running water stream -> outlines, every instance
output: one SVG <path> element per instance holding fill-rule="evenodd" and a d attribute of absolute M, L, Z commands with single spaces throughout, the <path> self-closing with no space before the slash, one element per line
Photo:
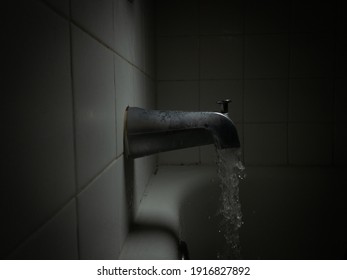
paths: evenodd
<path fill-rule="evenodd" d="M 217 170 L 219 181 L 219 185 L 221 189 L 221 204 L 218 215 L 221 215 L 221 221 L 220 230 L 224 237 L 226 244 L 226 248 L 224 248 L 224 252 L 219 252 L 218 259 L 240 259 L 240 248 L 239 233 L 238 231 L 242 224 L 242 215 L 239 197 L 239 181 L 245 178 L 245 168 L 241 160 L 241 149 L 234 149 L 216 149 L 217 157 Z"/>

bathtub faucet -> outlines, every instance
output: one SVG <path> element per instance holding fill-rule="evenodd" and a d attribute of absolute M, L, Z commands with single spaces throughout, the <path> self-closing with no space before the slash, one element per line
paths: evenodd
<path fill-rule="evenodd" d="M 161 152 L 210 144 L 214 144 L 220 149 L 233 148 L 240 147 L 239 139 L 236 128 L 233 122 L 227 115 L 227 106 L 224 105 L 224 113 L 212 112 L 197 112 L 175 111 L 147 110 L 136 107 L 127 107 L 126 112 L 124 144 L 127 156 L 134 158 L 145 156 Z"/>

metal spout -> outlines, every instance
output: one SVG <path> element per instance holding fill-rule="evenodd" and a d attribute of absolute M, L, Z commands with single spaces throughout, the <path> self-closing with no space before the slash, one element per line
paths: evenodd
<path fill-rule="evenodd" d="M 230 118 L 223 114 L 215 112 L 196 112 L 174 111 L 147 110 L 135 107 L 128 107 L 126 110 L 126 116 L 124 144 L 127 156 L 132 158 L 136 158 L 161 152 L 203 145 L 214 144 L 220 149 L 240 147 L 239 139 L 236 128 Z"/>

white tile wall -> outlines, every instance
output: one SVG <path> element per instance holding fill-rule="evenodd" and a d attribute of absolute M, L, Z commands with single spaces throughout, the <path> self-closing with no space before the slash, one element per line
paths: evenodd
<path fill-rule="evenodd" d="M 246 164 L 255 165 L 285 165 L 287 162 L 287 126 L 284 124 L 244 124 L 244 146 L 245 154 L 244 156 Z"/>
<path fill-rule="evenodd" d="M 331 126 L 338 119 L 345 121 L 343 105 L 345 87 L 342 86 L 346 71 L 345 47 L 343 31 L 344 14 L 341 1 L 331 1 L 326 5 L 309 0 L 301 1 L 283 1 L 267 0 L 259 2 L 254 0 L 240 1 L 216 1 L 200 0 L 197 5 L 192 0 L 187 8 L 179 1 L 157 2 L 157 69 L 158 87 L 157 94 L 158 108 L 173 109 L 188 106 L 193 110 L 198 103 L 198 110 L 218 110 L 214 101 L 223 98 L 232 98 L 231 117 L 242 130 L 243 147 L 246 163 L 253 165 L 295 165 L 304 162 L 300 157 L 294 156 L 288 157 L 293 149 L 293 142 L 301 140 L 300 133 L 293 133 L 293 126 L 302 125 L 300 132 L 307 134 L 304 129 L 313 130 L 308 124 L 315 126 L 321 124 Z M 165 163 L 197 163 L 197 151 L 185 152 L 175 151 L 159 156 L 165 159 Z M 181 79 L 192 83 L 199 81 L 199 86 L 196 93 L 183 95 L 181 90 L 164 81 Z M 303 155 L 309 158 L 305 164 L 316 164 L 329 165 L 333 163 L 326 159 L 331 156 L 332 144 L 331 140 L 324 153 L 328 155 L 322 160 L 313 159 L 309 152 Z M 213 157 L 213 147 L 200 147 L 200 162 L 211 163 Z M 185 33 L 181 23 L 174 19 L 189 11 L 192 17 L 184 17 L 182 22 L 187 28 Z M 178 75 L 180 71 L 192 73 L 193 66 L 198 68 L 198 75 Z M 189 55 L 178 57 L 177 50 L 190 49 Z M 257 150 L 259 141 L 264 144 L 263 154 Z M 197 48 L 189 48 L 193 37 L 196 42 Z M 327 134 L 333 139 L 332 132 Z M 288 142 L 292 143 L 288 151 Z"/>
<path fill-rule="evenodd" d="M 113 0 L 102 0 L 98 1 L 88 0 L 71 0 L 71 15 L 73 20 L 79 25 L 92 34 L 107 45 L 112 48 L 114 46 L 113 27 Z"/>
<path fill-rule="evenodd" d="M 67 259 L 69 260 L 78 259 L 78 246 L 77 227 L 76 204 L 75 200 L 72 200 L 50 220 L 36 232 L 23 244 L 11 254 L 11 258 L 16 259 L 26 259 L 33 260 L 31 259 L 44 260 L 62 260 Z"/>
<path fill-rule="evenodd" d="M 288 113 L 289 121 L 294 122 L 306 121 L 309 122 L 331 122 L 333 118 L 333 81 L 330 79 L 295 79 L 290 81 L 290 90 L 288 104 L 289 111 Z"/>
<path fill-rule="evenodd" d="M 289 51 L 288 38 L 288 34 L 278 34 L 274 35 L 247 35 L 245 39 L 245 74 L 246 78 L 287 78 L 288 76 Z"/>
<path fill-rule="evenodd" d="M 242 78 L 243 72 L 243 38 L 240 36 L 233 35 L 235 36 L 206 36 L 200 37 L 200 78 L 205 79 L 238 79 Z M 160 68 L 158 68 L 158 76 L 160 79 Z"/>
<path fill-rule="evenodd" d="M 114 36 L 115 48 L 116 52 L 129 61 L 134 61 L 133 54 L 134 31 L 135 27 L 135 10 L 134 6 L 138 1 L 131 2 L 126 0 L 114 0 Z"/>
<path fill-rule="evenodd" d="M 178 0 L 174 0 L 170 1 L 157 1 L 157 12 L 158 10 L 156 21 L 156 31 L 158 36 L 170 34 L 177 35 L 194 35 L 198 34 L 198 12 L 196 8 L 198 4 L 197 0 L 190 1 Z"/>
<path fill-rule="evenodd" d="M 334 64 L 334 40 L 331 34 L 327 33 L 310 33 L 306 34 L 299 33 L 291 35 L 291 52 L 290 77 L 326 77 L 332 76 Z"/>
<path fill-rule="evenodd" d="M 5 34 L 9 35 L 4 58 L 2 63 L 6 69 L 2 87 L 2 110 L 6 120 L 3 123 L 3 185 L 0 201 L 0 213 L 3 223 L 1 236 L 2 240 L 0 255 L 2 259 L 55 213 L 73 196 L 75 189 L 73 123 L 73 116 L 70 69 L 69 26 L 67 21 L 59 16 L 44 4 L 36 1 L 26 1 L 22 4 L 22 10 L 18 10 L 17 2 L 7 6 L 6 15 L 10 16 L 4 29 Z"/>
<path fill-rule="evenodd" d="M 124 165 L 123 136 L 125 108 L 128 104 L 154 108 L 155 104 L 154 63 L 154 19 L 153 0 L 131 2 L 126 0 L 94 1 L 70 1 L 61 1 L 50 0 L 44 1 L 28 0 L 20 3 L 10 3 L 6 7 L 4 34 L 8 39 L 4 64 L 7 68 L 4 86 L 4 112 L 10 121 L 4 128 L 6 138 L 4 159 L 8 164 L 6 187 L 1 197 L 1 220 L 5 222 L 1 233 L 6 245 L 1 248 L 1 258 L 15 258 L 64 259 L 87 258 L 93 259 L 108 258 L 116 259 L 126 238 L 132 217 L 156 163 L 156 157 L 151 157 L 135 162 L 135 167 Z M 137 200 L 131 205 L 129 195 L 136 192 Z"/>
<path fill-rule="evenodd" d="M 70 11 L 69 4 L 70 6 L 70 1 L 68 0 L 44 0 L 48 3 L 53 7 L 58 10 L 58 11 L 63 13 L 64 15 L 68 16 Z"/>
<path fill-rule="evenodd" d="M 291 13 L 292 13 L 291 20 L 291 27 L 292 31 L 297 32 L 322 32 L 327 31 L 332 32 L 334 29 L 334 20 L 336 13 L 336 1 L 329 1 L 328 3 L 318 2 L 311 0 L 300 1 L 302 0 L 293 0 Z"/>
<path fill-rule="evenodd" d="M 347 49 L 346 37 L 345 33 L 339 33 L 341 34 L 337 34 L 336 51 L 336 67 L 335 71 L 336 71 L 335 75 L 340 78 L 344 77 L 346 80 L 347 72 L 347 55 L 345 50 Z M 346 26 L 346 25 L 347 24 L 343 25 Z"/>
<path fill-rule="evenodd" d="M 157 67 L 157 78 L 160 80 L 186 80 L 197 79 L 199 74 L 198 37 L 185 36 L 183 37 L 159 37 L 157 40 L 157 51 L 156 55 Z"/>
<path fill-rule="evenodd" d="M 116 153 L 116 137 L 115 90 L 113 58 L 112 52 L 101 45 L 94 39 L 79 29 L 75 27 L 72 29 L 73 47 L 73 75 L 74 79 L 73 83 L 75 98 L 76 124 L 77 171 L 79 187 L 83 187 L 102 170 L 104 166 L 110 162 Z"/>
<path fill-rule="evenodd" d="M 347 124 L 346 122 L 339 122 L 335 124 L 334 131 L 334 152 L 333 150 L 334 156 L 334 163 L 338 166 L 346 166 L 347 150 L 346 146 L 347 140 L 347 134 L 346 130 Z"/>
<path fill-rule="evenodd" d="M 243 32 L 243 1 L 239 0 L 218 0 L 213 2 L 213 5 L 211 5 L 211 1 L 207 0 L 200 0 L 199 3 L 200 33 L 203 34 L 238 34 Z"/>
<path fill-rule="evenodd" d="M 288 85 L 288 81 L 285 79 L 271 79 L 267 80 L 245 80 L 244 103 L 244 118 L 245 122 L 287 122 L 287 111 Z"/>
<path fill-rule="evenodd" d="M 193 111 L 197 111 L 199 108 L 198 102 L 199 98 L 199 81 L 159 81 L 157 84 L 157 91 L 158 95 L 157 102 L 157 109 L 164 110 L 172 110 Z M 181 100 L 183 102 L 178 103 L 177 100 Z"/>
<path fill-rule="evenodd" d="M 85 189 L 78 195 L 77 200 L 78 204 L 79 224 L 80 256 L 83 259 L 115 259 L 119 255 L 121 247 L 120 240 L 120 197 L 120 191 L 125 186 L 119 186 L 116 177 L 117 173 L 116 164 L 114 163 L 110 166 Z"/>
<path fill-rule="evenodd" d="M 281 1 L 271 0 L 260 1 L 254 0 L 247 0 L 245 6 L 246 4 L 245 21 L 245 33 L 273 33 L 288 32 L 289 28 L 290 16 L 290 0 Z"/>
<path fill-rule="evenodd" d="M 288 153 L 289 157 L 288 159 L 290 164 L 299 165 L 328 165 L 332 164 L 332 138 L 333 128 L 331 124 L 326 124 L 322 123 L 316 124 L 310 124 L 300 123 L 298 124 L 289 124 L 288 137 Z"/>
<path fill-rule="evenodd" d="M 347 115 L 346 111 L 347 97 L 346 93 L 347 91 L 347 87 L 346 80 L 344 79 L 336 79 L 334 89 L 335 93 L 334 98 L 334 104 L 335 120 L 338 122 L 347 122 Z"/>

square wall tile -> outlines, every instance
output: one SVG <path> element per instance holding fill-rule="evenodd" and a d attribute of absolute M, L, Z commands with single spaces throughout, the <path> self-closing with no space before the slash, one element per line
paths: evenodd
<path fill-rule="evenodd" d="M 123 146 L 124 128 L 125 114 L 127 106 L 134 106 L 134 89 L 135 91 L 134 83 L 134 79 L 133 66 L 126 61 L 118 55 L 114 55 L 115 77 L 116 99 L 115 103 L 116 109 L 116 113 L 117 131 L 116 135 L 117 141 L 117 156 L 123 153 Z"/>
<path fill-rule="evenodd" d="M 287 124 L 262 124 L 244 124 L 244 156 L 246 165 L 283 165 L 287 163 Z"/>
<path fill-rule="evenodd" d="M 345 34 L 346 30 L 347 23 L 346 18 L 346 10 L 345 1 L 343 0 L 337 0 L 337 4 L 336 8 L 337 10 L 336 15 L 337 13 L 336 20 L 336 28 L 337 34 Z"/>
<path fill-rule="evenodd" d="M 334 59 L 334 40 L 332 34 L 316 33 L 310 34 L 293 34 L 291 38 L 291 54 L 290 77 L 325 77 L 333 75 Z"/>
<path fill-rule="evenodd" d="M 155 1 L 153 0 L 147 0 L 145 5 L 144 12 L 144 21 L 145 43 L 145 72 L 150 76 L 154 78 L 155 76 L 155 34 L 155 23 L 156 25 L 155 18 Z"/>
<path fill-rule="evenodd" d="M 145 56 L 146 48 L 145 46 L 146 42 L 146 38 L 144 13 L 144 9 L 145 1 L 135 1 L 131 4 L 134 6 L 134 10 L 133 41 L 133 52 L 132 56 L 133 58 L 132 62 L 139 68 L 144 71 L 145 69 Z"/>
<path fill-rule="evenodd" d="M 170 81 L 157 82 L 157 109 L 162 110 L 172 110 L 193 111 L 197 111 L 199 108 L 199 81 L 176 81 L 178 82 Z"/>
<path fill-rule="evenodd" d="M 335 124 L 334 129 L 334 164 L 340 166 L 347 166 L 346 157 L 347 159 L 347 145 L 346 147 L 347 139 L 347 130 L 346 132 L 347 123 L 345 122 L 340 122 Z"/>
<path fill-rule="evenodd" d="M 243 41 L 242 36 L 207 36 L 200 38 L 200 78 L 205 79 L 241 79 L 243 76 Z"/>
<path fill-rule="evenodd" d="M 321 122 L 330 122 L 333 118 L 333 80 L 329 79 L 292 79 L 290 82 L 289 107 L 289 121 L 304 122 L 310 121 Z"/>
<path fill-rule="evenodd" d="M 317 124 L 311 123 L 313 124 L 289 124 L 288 139 L 289 163 L 296 165 L 328 165 L 332 164 L 332 124 Z"/>
<path fill-rule="evenodd" d="M 77 160 L 77 170 L 79 187 L 83 187 L 115 157 L 116 153 L 116 123 L 114 74 L 113 59 L 113 55 L 111 51 L 107 49 L 81 30 L 73 27 L 73 75 L 74 79 L 73 84 L 74 88 L 76 117 L 75 117 Z"/>
<path fill-rule="evenodd" d="M 289 56 L 288 35 L 284 34 L 278 34 L 274 35 L 246 35 L 245 58 L 245 74 L 246 78 L 287 78 L 289 69 Z"/>
<path fill-rule="evenodd" d="M 290 14 L 290 1 L 288 0 L 283 1 L 271 0 L 260 1 L 254 0 L 247 0 L 246 3 L 246 8 L 245 25 L 246 33 L 273 33 L 288 32 L 289 28 Z"/>
<path fill-rule="evenodd" d="M 76 207 L 75 198 L 68 204 L 62 210 L 31 236 L 11 255 L 11 258 L 25 260 L 23 259 L 34 260 L 69 260 L 78 259 L 78 247 Z"/>
<path fill-rule="evenodd" d="M 198 1 L 196 0 L 191 1 L 177 0 L 170 1 L 156 1 L 156 31 L 158 36 L 167 35 L 194 35 L 198 34 L 198 26 L 199 22 L 198 13 Z"/>
<path fill-rule="evenodd" d="M 2 138 L 3 176 L 2 189 L 0 197 L 0 215 L 3 222 L 1 234 L 3 240 L 0 251 L 0 258 L 4 258 L 11 251 L 26 237 L 33 232 L 65 204 L 75 194 L 75 172 L 72 91 L 71 87 L 70 46 L 69 23 L 41 1 L 22 1 L 18 9 L 18 3 L 10 3 L 6 14 L 11 15 L 5 27 L 5 32 L 11 36 L 6 45 L 8 48 L 2 62 L 5 69 L 1 91 L 2 99 L 1 103 L 4 120 L 2 124 Z"/>
<path fill-rule="evenodd" d="M 334 32 L 335 25 L 334 27 L 336 12 L 336 0 L 334 0 L 327 2 L 319 2 L 312 0 L 293 0 L 291 3 L 291 30 L 294 32 Z"/>
<path fill-rule="evenodd" d="M 159 153 L 158 156 L 158 163 L 162 165 L 182 165 L 197 164 L 200 162 L 199 153 L 199 148 L 197 147 L 191 147 L 193 148 L 188 148 L 171 151 Z"/>
<path fill-rule="evenodd" d="M 78 214 L 80 249 L 80 259 L 117 259 L 119 255 L 121 247 L 120 240 L 120 215 L 119 211 L 120 207 L 120 189 L 124 187 L 118 184 L 123 180 L 115 176 L 120 175 L 117 171 L 116 164 L 112 163 L 101 175 L 79 194 L 77 198 L 78 206 Z"/>
<path fill-rule="evenodd" d="M 147 98 L 148 98 L 146 94 L 147 93 L 146 88 L 146 78 L 145 74 L 138 69 L 134 67 L 133 68 L 133 78 L 134 98 L 134 106 L 140 107 L 148 109 L 150 108 L 146 108 Z"/>
<path fill-rule="evenodd" d="M 241 0 L 219 0 L 215 1 L 201 0 L 199 3 L 200 33 L 203 34 L 223 35 L 224 34 L 238 34 L 243 33 L 243 17 L 244 13 L 243 4 Z"/>
<path fill-rule="evenodd" d="M 135 160 L 134 161 L 134 181 L 133 204 L 133 212 L 136 213 L 142 200 L 144 192 L 148 184 L 150 178 L 153 174 L 156 166 L 156 155 L 152 155 L 150 156 L 142 157 Z"/>
<path fill-rule="evenodd" d="M 129 190 L 131 187 L 127 184 L 129 178 L 126 179 L 127 174 L 126 174 L 128 166 L 125 165 L 125 161 L 124 156 L 120 156 L 115 163 L 115 167 L 116 187 L 117 197 L 116 199 L 118 204 L 117 208 L 119 212 L 119 219 L 117 232 L 118 232 L 120 249 L 124 243 L 127 237 L 128 233 L 130 229 L 131 214 L 131 209 L 129 209 L 128 202 Z"/>
<path fill-rule="evenodd" d="M 157 37 L 157 52 L 156 56 L 157 68 L 157 80 L 182 80 L 197 79 L 199 75 L 199 55 L 198 50 L 199 42 L 198 37 L 193 36 L 191 37 Z"/>
<path fill-rule="evenodd" d="M 245 83 L 244 110 L 244 114 L 245 122 L 283 122 L 287 121 L 287 108 L 288 86 L 288 80 L 281 79 L 271 80 L 246 80 Z"/>
<path fill-rule="evenodd" d="M 60 12 L 62 12 L 65 16 L 69 16 L 70 14 L 70 0 L 47 0 L 45 1 L 51 5 Z"/>
<path fill-rule="evenodd" d="M 347 74 L 347 55 L 346 51 L 347 47 L 346 36 L 346 30 L 345 33 L 338 34 L 336 37 L 336 63 L 335 76 L 341 78 L 345 78 L 346 80 Z"/>
<path fill-rule="evenodd" d="M 132 62 L 134 61 L 133 53 L 134 55 L 134 46 L 135 12 L 135 2 L 131 2 L 126 0 L 114 0 L 113 9 L 114 7 L 114 21 L 113 19 L 114 27 L 114 35 L 115 49 L 118 54 Z"/>
<path fill-rule="evenodd" d="M 334 92 L 335 90 L 334 99 L 334 104 L 335 120 L 338 122 L 347 122 L 347 112 L 346 108 L 347 104 L 347 80 L 345 79 L 336 79 L 335 81 Z"/>
<path fill-rule="evenodd" d="M 216 80 L 214 81 L 200 81 L 200 111 L 211 111 L 220 112 L 221 106 L 216 102 L 220 100 L 231 99 L 232 101 L 229 105 L 229 117 L 235 122 L 242 122 L 243 104 L 242 90 L 243 86 L 241 80 L 228 80 L 230 81 L 222 80 Z"/>
<path fill-rule="evenodd" d="M 98 1 L 90 0 L 71 0 L 71 14 L 72 18 L 77 24 L 81 26 L 89 32 L 112 48 L 114 47 L 113 40 L 114 39 L 113 32 L 113 0 L 102 0 Z"/>

